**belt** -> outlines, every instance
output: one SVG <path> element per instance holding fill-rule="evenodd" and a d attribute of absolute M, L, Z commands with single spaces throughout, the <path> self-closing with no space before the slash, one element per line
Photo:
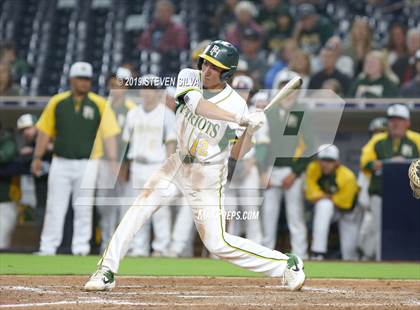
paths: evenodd
<path fill-rule="evenodd" d="M 189 155 L 181 155 L 180 153 L 180 157 L 183 164 L 195 164 L 208 165 L 212 165 L 223 164 L 223 161 L 210 162 L 206 161 L 201 161 L 197 158 L 195 156 Z"/>
<path fill-rule="evenodd" d="M 137 158 L 133 160 L 135 163 L 144 164 L 159 164 L 163 162 L 161 161 L 151 161 L 144 158 Z"/>

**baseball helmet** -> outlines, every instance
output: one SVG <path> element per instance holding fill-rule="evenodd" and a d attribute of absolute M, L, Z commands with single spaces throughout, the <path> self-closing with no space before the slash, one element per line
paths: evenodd
<path fill-rule="evenodd" d="M 198 69 L 202 70 L 202 65 L 205 60 L 209 62 L 217 67 L 224 69 L 221 75 L 221 79 L 225 80 L 232 76 L 237 68 L 239 58 L 239 54 L 237 50 L 231 43 L 221 40 L 217 40 L 210 43 L 203 52 L 199 55 L 198 62 Z"/>

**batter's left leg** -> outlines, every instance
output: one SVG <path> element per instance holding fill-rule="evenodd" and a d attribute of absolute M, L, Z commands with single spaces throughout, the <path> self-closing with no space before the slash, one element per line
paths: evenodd
<path fill-rule="evenodd" d="M 168 198 L 170 198 L 170 193 L 167 189 L 171 183 L 177 184 L 176 177 L 180 161 L 172 154 L 165 162 L 148 180 L 145 185 L 142 193 L 137 197 L 132 205 L 125 214 L 112 237 L 108 246 L 98 264 L 98 269 L 90 278 L 83 288 L 88 291 L 98 291 L 109 290 L 115 287 L 114 273 L 118 271 L 119 265 L 121 260 L 125 255 L 134 236 L 138 231 L 151 217 L 154 212 L 162 205 L 168 204 Z"/>
<path fill-rule="evenodd" d="M 190 202 L 193 208 L 193 213 L 196 226 L 200 236 L 204 244 L 209 251 L 222 259 L 227 260 L 237 265 L 255 272 L 261 272 L 274 277 L 279 277 L 283 275 L 287 265 L 288 256 L 280 252 L 272 250 L 244 238 L 238 237 L 225 232 L 225 218 L 223 214 L 222 197 L 210 190 L 204 190 L 199 193 L 198 199 L 191 199 Z"/>
<path fill-rule="evenodd" d="M 203 243 L 210 252 L 220 258 L 251 271 L 263 273 L 272 277 L 284 277 L 285 281 L 290 290 L 299 290 L 303 285 L 305 278 L 303 271 L 303 263 L 301 259 L 294 255 L 286 255 L 278 251 L 272 250 L 249 240 L 226 233 L 225 228 L 225 218 L 223 215 L 222 195 L 217 196 L 214 191 L 204 190 L 199 192 L 199 199 L 191 199 L 190 203 L 193 208 L 193 212 L 196 226 Z M 213 211 L 218 209 L 218 213 Z"/>

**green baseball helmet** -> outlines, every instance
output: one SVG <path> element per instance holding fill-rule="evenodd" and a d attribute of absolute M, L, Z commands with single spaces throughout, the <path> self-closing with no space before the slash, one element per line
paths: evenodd
<path fill-rule="evenodd" d="M 224 69 L 221 75 L 221 79 L 223 80 L 227 79 L 232 76 L 235 71 L 236 71 L 239 58 L 239 54 L 237 50 L 231 43 L 221 40 L 218 40 L 211 42 L 199 56 L 198 61 L 198 67 L 201 71 L 204 60 L 208 61 L 217 67 Z"/>

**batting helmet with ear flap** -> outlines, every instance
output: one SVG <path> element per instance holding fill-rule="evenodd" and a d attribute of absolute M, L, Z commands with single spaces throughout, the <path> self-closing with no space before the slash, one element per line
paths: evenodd
<path fill-rule="evenodd" d="M 221 40 L 217 40 L 210 43 L 203 52 L 199 55 L 198 64 L 198 69 L 202 70 L 202 65 L 205 60 L 217 67 L 224 69 L 221 75 L 221 79 L 225 80 L 233 75 L 237 68 L 239 58 L 239 54 L 237 50 L 231 43 Z"/>
<path fill-rule="evenodd" d="M 412 162 L 409 168 L 408 174 L 410 181 L 410 186 L 413 192 L 413 194 L 416 199 L 420 199 L 420 159 L 417 159 Z"/>

